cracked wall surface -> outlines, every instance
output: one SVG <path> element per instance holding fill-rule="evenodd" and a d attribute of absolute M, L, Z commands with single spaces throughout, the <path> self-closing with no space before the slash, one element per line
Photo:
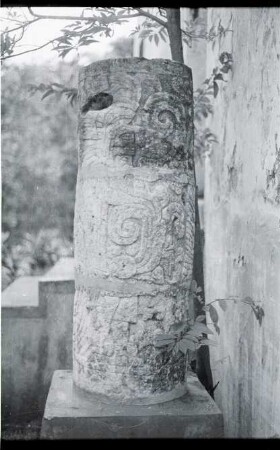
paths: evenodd
<path fill-rule="evenodd" d="M 260 327 L 251 308 L 247 304 L 229 302 L 225 312 L 217 306 L 219 316 L 220 336 L 216 336 L 218 347 L 211 349 L 211 365 L 215 383 L 219 382 L 214 397 L 223 412 L 227 437 L 272 437 L 280 434 L 280 354 L 279 350 L 280 332 L 279 322 L 280 312 L 280 206 L 279 202 L 280 184 L 280 16 L 278 8 L 211 8 L 208 15 L 208 26 L 218 25 L 219 20 L 224 27 L 232 19 L 230 27 L 232 31 L 208 50 L 208 74 L 216 65 L 221 52 L 231 52 L 233 59 L 233 71 L 224 76 L 226 83 L 219 81 L 220 90 L 214 102 L 214 115 L 209 128 L 218 136 L 219 144 L 214 144 L 211 155 L 206 160 L 205 201 L 205 255 L 206 297 L 208 302 L 218 298 L 237 296 L 241 299 L 247 296 L 264 309 L 265 316 Z"/>
<path fill-rule="evenodd" d="M 81 70 L 79 82 L 80 120 L 79 170 L 77 184 L 75 218 L 76 291 L 74 309 L 74 355 L 73 370 L 75 384 L 88 391 L 103 394 L 115 399 L 154 402 L 178 397 L 186 391 L 186 357 L 180 353 L 176 355 L 157 354 L 153 345 L 155 334 L 171 331 L 173 326 L 186 320 L 188 316 L 188 296 L 191 282 L 194 238 L 194 205 L 193 126 L 192 81 L 190 69 L 183 65 L 165 60 L 146 60 L 142 58 L 108 60 L 92 64 Z"/>

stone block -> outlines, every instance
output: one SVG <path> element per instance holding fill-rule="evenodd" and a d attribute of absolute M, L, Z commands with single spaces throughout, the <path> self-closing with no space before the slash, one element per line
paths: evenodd
<path fill-rule="evenodd" d="M 72 335 L 74 287 L 74 258 L 63 258 L 44 276 L 19 277 L 2 292 L 1 312 L 2 316 L 1 328 L 2 348 L 2 395 L 1 399 L 2 417 L 2 424 L 15 423 L 19 425 L 28 420 L 35 419 L 38 415 L 42 416 L 53 373 L 57 369 L 72 369 Z"/>
<path fill-rule="evenodd" d="M 73 383 L 71 371 L 55 371 L 53 377 L 47 401 L 41 431 L 41 439 L 97 439 L 136 438 L 223 438 L 223 419 L 220 410 L 195 376 L 188 376 L 188 390 L 187 394 L 178 399 L 158 404 L 148 405 L 126 405 L 118 403 L 113 403 L 106 397 L 94 394 L 89 394 L 76 387 Z"/>

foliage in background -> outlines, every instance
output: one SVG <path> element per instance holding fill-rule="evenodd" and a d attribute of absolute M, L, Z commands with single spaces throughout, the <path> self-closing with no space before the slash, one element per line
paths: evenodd
<path fill-rule="evenodd" d="M 158 353 L 165 352 L 172 354 L 180 352 L 184 354 L 189 354 L 188 362 L 191 361 L 193 354 L 195 354 L 200 347 L 205 346 L 216 346 L 217 344 L 214 340 L 208 339 L 207 334 L 213 334 L 213 332 L 206 324 L 205 313 L 196 317 L 195 320 L 189 318 L 185 321 L 177 324 L 173 324 L 169 333 L 168 334 L 159 332 L 155 337 L 154 341 L 154 345 L 158 352 Z M 202 288 L 197 286 L 196 280 L 193 280 L 189 295 L 190 298 L 195 296 L 197 298 L 204 304 L 204 300 L 202 298 Z"/>
<path fill-rule="evenodd" d="M 208 154 L 213 142 L 218 142 L 216 135 L 207 127 L 205 127 L 205 120 L 209 115 L 213 114 L 213 98 L 217 97 L 219 90 L 219 81 L 226 83 L 227 81 L 224 77 L 232 68 L 233 59 L 231 53 L 223 52 L 219 58 L 219 65 L 212 70 L 210 77 L 205 80 L 202 86 L 194 91 L 194 152 L 195 160 L 201 162 L 204 155 Z M 53 82 L 48 84 L 40 83 L 39 85 L 31 84 L 27 87 L 32 95 L 38 92 L 42 93 L 41 100 L 51 95 L 55 95 L 59 100 L 64 94 L 72 106 L 76 103 L 78 91 L 77 88 L 67 86 Z M 129 40 L 123 39 L 114 43 L 112 52 L 107 54 L 106 57 L 127 57 L 132 56 L 132 48 Z M 113 51 L 116 47 L 116 53 Z"/>
<path fill-rule="evenodd" d="M 22 236 L 18 243 L 14 242 L 13 237 L 7 232 L 2 234 L 2 289 L 5 289 L 16 277 L 27 275 L 39 275 L 43 273 L 59 260 L 60 257 L 68 256 L 73 256 L 73 247 L 71 242 L 61 236 L 58 229 L 44 229 L 35 234 L 31 234 L 27 233 Z"/>
<path fill-rule="evenodd" d="M 210 77 L 205 80 L 201 88 L 198 88 L 194 93 L 194 125 L 195 129 L 194 148 L 195 159 L 200 162 L 205 154 L 206 155 L 210 150 L 213 142 L 218 142 L 216 135 L 207 127 L 205 127 L 205 119 L 209 116 L 213 114 L 213 98 L 216 98 L 220 89 L 219 82 L 223 82 L 226 83 L 227 81 L 224 77 L 232 68 L 233 59 L 231 53 L 223 52 L 219 58 L 219 66 L 216 66 L 212 71 Z"/>
<path fill-rule="evenodd" d="M 55 96 L 58 101 L 64 96 L 69 101 L 71 106 L 75 106 L 77 100 L 78 90 L 76 87 L 68 87 L 60 83 L 54 82 L 50 82 L 47 84 L 43 83 L 37 84 L 31 83 L 26 86 L 31 95 L 33 95 L 37 93 L 41 93 L 41 101 L 51 95 Z M 111 58 L 128 58 L 133 56 L 133 40 L 130 38 L 120 38 L 111 43 L 110 48 L 111 49 L 104 54 L 104 59 Z"/>
<path fill-rule="evenodd" d="M 9 242 L 19 245 L 27 232 L 36 235 L 40 230 L 58 229 L 61 236 L 71 242 L 73 235 L 73 218 L 76 174 L 77 170 L 76 149 L 76 121 L 77 77 L 74 75 L 66 76 L 70 66 L 62 62 L 60 66 L 51 77 L 49 71 L 37 68 L 24 69 L 3 67 L 3 80 L 2 111 L 3 185 L 2 190 L 3 232 L 9 232 Z M 143 17 L 143 21 L 131 34 L 137 34 L 142 39 L 154 40 L 157 45 L 160 39 L 166 41 L 168 30 L 166 12 L 165 8 L 154 8 L 158 11 L 153 15 L 147 10 L 132 7 L 118 8 L 98 8 L 84 8 L 82 15 L 75 20 L 69 17 L 70 23 L 60 31 L 63 34 L 42 46 L 51 44 L 62 59 L 72 51 L 79 52 L 79 48 L 94 43 L 98 36 L 113 36 L 115 25 L 120 25 L 134 17 Z M 216 96 L 219 88 L 217 81 L 225 81 L 222 76 L 231 68 L 232 56 L 224 54 L 220 59 L 221 67 L 214 69 L 209 79 L 204 82 L 205 86 L 194 93 L 195 153 L 196 160 L 200 159 L 216 139 L 215 135 L 203 125 L 203 120 L 214 111 L 210 96 Z M 17 25 L 14 29 L 5 29 L 2 33 L 2 60 L 16 56 L 14 52 L 15 46 L 32 23 L 52 17 L 35 13 L 28 7 L 31 17 L 27 18 L 22 8 L 18 11 L 10 7 L 10 20 L 14 20 Z M 229 26 L 223 27 L 221 23 L 207 31 L 204 24 L 198 19 L 185 23 L 182 32 L 183 41 L 190 46 L 192 39 L 204 39 L 212 41 L 225 35 L 229 31 Z M 112 45 L 112 52 L 104 57 L 132 57 L 132 38 L 117 42 Z M 41 105 L 35 96 L 28 97 L 27 89 L 22 88 L 27 86 L 30 94 L 40 92 L 45 104 Z M 10 243 L 11 255 L 15 254 Z M 67 99 L 74 108 L 70 108 Z M 58 97 L 62 102 L 55 102 Z M 37 50 L 33 49 L 21 53 Z"/>
<path fill-rule="evenodd" d="M 73 223 L 77 162 L 77 139 L 76 135 L 77 119 L 75 111 L 64 98 L 59 103 L 48 97 L 43 104 L 28 93 L 26 86 L 35 80 L 46 81 L 50 70 L 44 67 L 22 66 L 2 66 L 2 131 L 1 135 L 2 145 L 2 228 L 4 240 L 2 250 L 3 280 L 2 289 L 18 275 L 37 273 L 37 269 L 43 270 L 52 264 L 58 258 L 47 256 L 49 245 L 53 246 L 52 252 L 72 254 L 71 245 L 73 238 Z M 63 62 L 52 77 L 58 82 L 70 84 L 71 82 L 76 83 L 76 76 L 71 67 Z M 41 262 L 38 252 L 42 249 Z M 47 244 L 52 238 L 55 242 Z M 44 245 L 38 244 L 44 240 Z"/>
<path fill-rule="evenodd" d="M 128 58 L 133 57 L 133 38 L 129 37 L 121 37 L 123 38 L 119 38 L 114 41 L 110 43 L 110 49 L 105 53 L 104 58 Z"/>
<path fill-rule="evenodd" d="M 71 22 L 62 29 L 60 35 L 39 47 L 40 48 L 51 45 L 53 50 L 57 51 L 60 57 L 64 58 L 68 54 L 73 51 L 78 53 L 80 47 L 84 47 L 96 42 L 98 42 L 98 38 L 103 36 L 112 37 L 114 33 L 114 28 L 136 17 L 143 19 L 131 34 L 136 35 L 141 39 L 149 39 L 150 42 L 154 41 L 157 46 L 161 39 L 165 41 L 168 40 L 168 25 L 166 8 L 158 7 L 153 8 L 125 7 L 90 7 L 84 8 L 80 16 L 56 16 L 46 15 L 36 12 L 30 6 L 27 13 L 22 9 L 9 8 L 9 20 L 18 25 L 12 29 L 7 27 L 2 31 L 1 38 L 1 58 L 2 60 L 32 51 L 36 51 L 36 48 L 14 54 L 15 44 L 20 41 L 27 29 L 35 22 L 42 21 L 48 19 L 54 19 L 64 18 Z M 223 26 L 220 22 L 208 31 L 204 23 L 199 17 L 194 20 L 184 22 L 181 32 L 183 41 L 190 47 L 193 40 L 203 39 L 213 43 L 218 39 L 223 38 L 230 30 L 231 18 L 227 25 Z"/>
<path fill-rule="evenodd" d="M 3 66 L 2 71 L 2 132 L 1 136 L 2 144 L 2 228 L 4 232 L 8 231 L 13 235 L 21 235 L 26 232 L 37 232 L 43 228 L 59 228 L 63 235 L 71 239 L 73 232 L 72 227 L 74 194 L 73 189 L 73 179 L 77 170 L 77 158 L 76 154 L 77 142 L 77 120 L 76 113 L 66 101 L 56 102 L 50 98 L 43 104 L 27 92 L 26 86 L 35 79 L 43 81 L 50 75 L 44 67 L 29 67 Z M 62 63 L 53 76 L 56 80 L 69 83 L 69 65 Z M 65 171 L 73 173 L 72 180 L 65 179 Z M 71 203 L 67 212 L 64 207 L 65 203 Z"/>
<path fill-rule="evenodd" d="M 142 19 L 130 35 L 134 35 L 143 40 L 147 39 L 157 45 L 161 41 L 168 42 L 169 37 L 169 28 L 166 8 L 159 7 L 149 8 L 127 7 L 88 7 L 83 9 L 81 16 L 65 16 L 63 17 L 71 22 L 61 30 L 61 35 L 43 45 L 52 45 L 52 49 L 58 52 L 59 56 L 63 58 L 71 52 L 79 53 L 79 48 L 98 42 L 98 38 L 103 36 L 112 37 L 114 33 L 114 28 L 136 17 Z M 216 136 L 204 125 L 204 121 L 213 111 L 211 96 L 217 97 L 219 89 L 218 81 L 225 81 L 223 77 L 231 68 L 232 59 L 230 54 L 224 52 L 220 58 L 221 67 L 214 68 L 210 78 L 205 81 L 205 85 L 194 93 L 195 156 L 196 160 L 201 160 L 204 154 L 208 152 L 213 142 L 217 142 Z M 204 19 L 198 16 L 192 20 L 185 20 L 181 30 L 183 42 L 191 48 L 193 40 L 203 39 L 215 45 L 216 41 L 224 38 L 227 33 L 233 31 L 230 29 L 232 16 L 227 25 L 223 25 L 220 21 L 208 30 Z M 57 19 L 63 16 L 53 16 L 35 13 L 32 8 L 28 8 L 28 17 L 21 11 L 10 8 L 11 20 L 16 20 L 19 25 L 11 30 L 6 28 L 2 33 L 3 40 L 2 49 L 3 53 L 2 59 L 17 56 L 14 52 L 14 44 L 10 41 L 15 37 L 18 42 L 24 33 L 34 22 L 43 21 L 48 18 Z M 47 84 L 40 83 L 38 86 L 34 85 L 30 86 L 33 93 L 39 89 L 43 94 L 42 99 L 51 95 L 66 96 L 73 105 L 77 96 L 77 91 L 73 88 L 63 85 L 58 85 L 52 81 Z M 124 42 L 119 43 L 119 52 L 115 50 L 115 57 L 121 57 L 132 56 L 132 40 L 130 40 L 131 48 L 127 55 L 123 50 Z M 37 50 L 33 49 L 26 52 Z"/>
<path fill-rule="evenodd" d="M 2 290 L 18 276 L 42 273 L 51 266 L 62 256 L 73 256 L 73 227 L 75 192 L 77 171 L 77 112 L 76 108 L 77 90 L 77 74 L 74 66 L 61 62 L 51 75 L 49 68 L 33 66 L 2 66 L 2 251 Z M 114 42 L 105 57 L 132 57 L 132 39 L 119 39 Z M 41 102 L 36 93 L 41 95 L 41 99 L 45 99 L 44 103 Z M 50 77 L 53 81 L 49 82 Z"/>

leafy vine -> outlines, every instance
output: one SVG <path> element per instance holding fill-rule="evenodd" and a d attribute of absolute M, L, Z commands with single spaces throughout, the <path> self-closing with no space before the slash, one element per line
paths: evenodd
<path fill-rule="evenodd" d="M 174 332 L 162 334 L 160 333 L 155 336 L 154 346 L 160 352 L 164 351 L 177 353 L 179 352 L 186 354 L 188 350 L 193 351 L 197 351 L 202 345 L 213 346 L 217 346 L 216 342 L 207 338 L 207 334 L 213 334 L 213 331 L 204 323 L 206 320 L 205 314 L 202 314 L 196 317 L 195 321 L 190 320 L 173 327 L 177 328 Z M 196 280 L 193 280 L 191 287 L 192 294 L 203 306 L 202 311 L 209 312 L 212 323 L 218 335 L 220 334 L 220 329 L 218 325 L 219 317 L 218 311 L 213 305 L 216 301 L 224 312 L 227 310 L 228 302 L 241 303 L 246 304 L 250 306 L 260 326 L 265 315 L 263 308 L 254 301 L 251 297 L 247 296 L 243 298 L 236 296 L 230 296 L 227 298 L 216 299 L 204 306 L 204 301 L 202 297 L 202 288 L 197 286 Z"/>

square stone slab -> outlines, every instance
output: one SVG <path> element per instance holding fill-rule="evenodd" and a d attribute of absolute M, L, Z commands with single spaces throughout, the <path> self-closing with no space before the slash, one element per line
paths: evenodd
<path fill-rule="evenodd" d="M 53 378 L 47 400 L 41 430 L 41 439 L 75 439 L 126 438 L 218 438 L 223 437 L 223 419 L 220 411 L 216 404 L 195 376 L 188 374 L 188 393 L 181 398 L 163 403 L 145 406 L 110 404 L 105 403 L 97 396 L 83 392 L 75 387 L 72 380 L 72 371 L 59 370 L 54 372 Z"/>

